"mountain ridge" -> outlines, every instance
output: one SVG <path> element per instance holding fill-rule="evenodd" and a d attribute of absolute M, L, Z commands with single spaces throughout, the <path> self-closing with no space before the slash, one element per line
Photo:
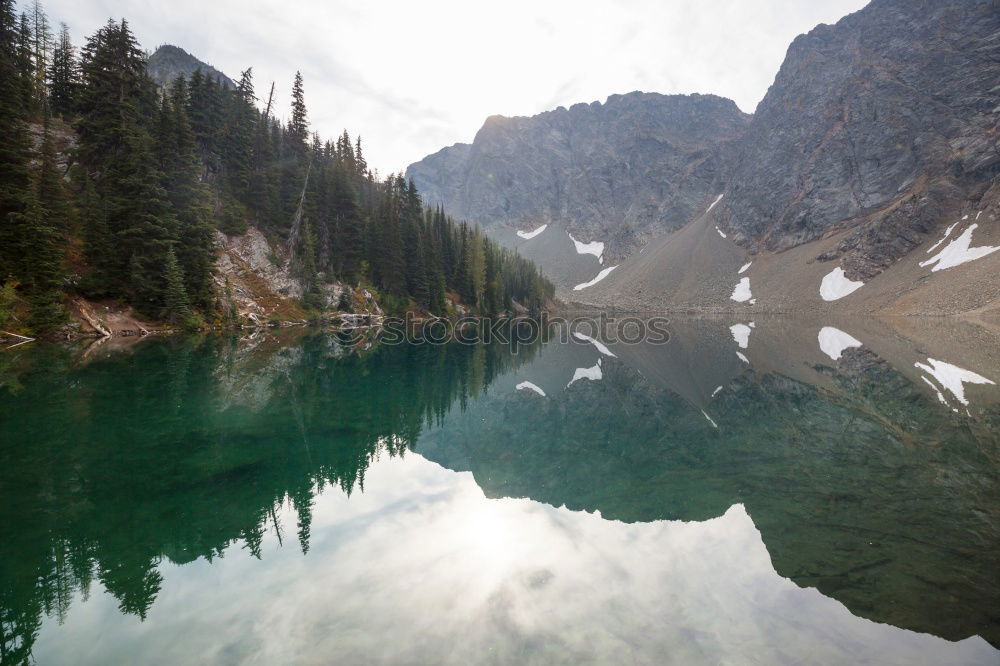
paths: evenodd
<path fill-rule="evenodd" d="M 827 271 L 839 267 L 849 281 L 870 281 L 935 239 L 970 210 L 981 219 L 971 244 L 991 249 L 995 243 L 995 185 L 1000 174 L 1000 53 L 1000 13 L 992 0 L 946 1 L 924 8 L 902 0 L 876 0 L 832 25 L 822 24 L 793 40 L 769 90 L 753 114 L 735 131 L 722 135 L 701 155 L 709 173 L 658 168 L 656 154 L 647 157 L 659 186 L 684 192 L 685 207 L 659 208 L 636 231 L 622 219 L 609 216 L 597 225 L 575 211 L 599 208 L 608 194 L 593 188 L 558 216 L 533 222 L 558 222 L 555 231 L 573 234 L 582 241 L 603 241 L 612 264 L 635 264 L 648 246 L 699 220 L 714 198 L 723 196 L 712 216 L 719 233 L 746 255 L 740 263 L 815 243 L 815 250 L 802 251 L 793 272 L 815 262 L 828 264 Z M 491 116 L 471 144 L 456 144 L 410 166 L 407 172 L 432 201 L 479 224 L 498 237 L 512 237 L 508 228 L 523 227 L 533 220 L 500 214 L 481 203 L 487 194 L 500 201 L 511 192 L 482 182 L 473 155 L 490 149 L 482 137 L 497 121 Z M 625 285 L 604 300 L 586 299 L 572 287 L 585 281 L 564 272 L 567 256 L 531 256 L 549 270 L 564 299 L 607 305 L 625 293 L 635 306 L 688 307 L 692 301 L 675 302 L 658 296 L 672 288 L 659 266 L 643 280 L 649 300 L 635 301 L 634 285 Z M 524 150 L 497 156 L 510 180 L 534 180 L 530 196 L 552 197 L 553 181 L 535 175 L 536 154 Z M 624 153 L 612 164 L 588 159 L 587 146 L 578 146 L 576 168 L 587 177 L 600 179 L 607 169 L 631 166 Z M 1000 306 L 996 280 L 988 281 L 982 297 L 966 303 L 971 310 Z M 700 307 L 714 310 L 750 307 L 730 300 L 720 287 L 709 302 L 697 297 Z M 553 115 L 592 105 L 579 104 L 538 114 L 521 123 L 544 126 Z M 690 257 L 680 252 L 670 258 L 695 273 Z M 511 243 L 530 256 L 533 240 Z M 894 287 L 911 291 L 926 277 L 916 276 L 916 281 Z M 643 206 L 643 200 L 631 195 L 623 208 Z M 622 270 L 608 276 L 606 286 L 622 281 Z"/>

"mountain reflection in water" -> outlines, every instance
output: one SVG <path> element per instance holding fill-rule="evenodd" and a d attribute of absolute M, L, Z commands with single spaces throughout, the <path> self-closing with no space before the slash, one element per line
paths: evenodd
<path fill-rule="evenodd" d="M 4 663 L 110 663 L 161 658 L 172 663 L 431 663 L 717 662 L 749 659 L 769 663 L 995 663 L 997 659 L 1000 490 L 997 481 L 998 361 L 975 327 L 883 329 L 870 322 L 722 321 L 674 321 L 667 345 L 542 344 L 512 352 L 500 345 L 351 348 L 325 333 L 150 340 L 119 351 L 40 348 L 0 357 L 0 607 Z"/>

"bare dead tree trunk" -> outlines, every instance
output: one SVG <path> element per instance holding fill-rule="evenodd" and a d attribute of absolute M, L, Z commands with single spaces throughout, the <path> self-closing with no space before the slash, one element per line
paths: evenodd
<path fill-rule="evenodd" d="M 270 89 L 270 92 L 264 114 L 264 120 L 265 122 L 269 119 L 272 107 L 273 96 L 274 94 L 275 84 L 272 80 L 272 85 Z"/>
<path fill-rule="evenodd" d="M 77 302 L 78 310 L 83 318 L 94 330 L 102 335 L 102 337 L 111 337 L 112 333 L 95 318 L 90 313 L 86 305 L 82 302 Z"/>
<path fill-rule="evenodd" d="M 296 248 L 298 244 L 304 207 L 304 202 L 311 171 L 312 161 L 310 160 L 308 166 L 299 201 L 296 211 L 294 215 L 288 242 L 289 257 L 286 267 L 291 267 L 293 262 Z"/>

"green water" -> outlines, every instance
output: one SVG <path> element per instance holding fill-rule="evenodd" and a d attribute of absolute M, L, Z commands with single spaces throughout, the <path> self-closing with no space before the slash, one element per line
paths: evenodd
<path fill-rule="evenodd" d="M 908 325 L 904 332 L 862 321 L 836 325 L 862 346 L 840 348 L 823 339 L 822 323 L 673 321 L 667 345 L 546 341 L 515 350 L 502 344 L 397 346 L 351 343 L 331 334 L 305 331 L 113 342 L 95 346 L 26 346 L 0 353 L 0 626 L 3 664 L 472 664 L 744 664 L 1000 664 L 1000 388 L 1000 356 L 973 328 Z"/>

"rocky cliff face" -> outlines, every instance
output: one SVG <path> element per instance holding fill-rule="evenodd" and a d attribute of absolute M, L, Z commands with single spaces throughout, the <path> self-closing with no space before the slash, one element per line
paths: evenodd
<path fill-rule="evenodd" d="M 714 184 L 719 178 L 718 147 L 742 133 L 750 120 L 732 101 L 711 95 L 665 95 L 635 92 L 625 95 L 612 95 L 605 103 L 579 104 L 529 117 L 508 118 L 497 116 L 489 117 L 471 144 L 459 144 L 442 150 L 409 167 L 407 172 L 430 203 L 441 203 L 453 215 L 490 227 L 512 227 L 527 230 L 558 222 L 580 240 L 605 242 L 605 253 L 613 258 L 636 248 L 640 240 L 684 224 L 714 192 Z"/>
<path fill-rule="evenodd" d="M 716 214 L 722 228 L 732 232 L 737 243 L 777 251 L 819 238 L 836 227 L 858 226 L 830 256 L 847 253 L 849 277 L 871 277 L 920 243 L 924 234 L 937 226 L 943 212 L 963 200 L 976 198 L 1000 171 L 1000 85 L 1000 6 L 989 0 L 919 3 L 906 0 L 877 0 L 833 26 L 822 25 L 793 41 L 775 81 L 760 104 L 745 135 L 737 143 L 725 198 Z"/>
<path fill-rule="evenodd" d="M 751 120 L 730 102 L 713 96 L 669 97 L 636 93 L 609 99 L 607 105 L 578 105 L 529 118 L 490 118 L 471 145 L 453 146 L 412 165 L 408 172 L 431 200 L 502 235 L 504 225 L 525 229 L 554 221 L 581 241 L 604 241 L 607 266 L 624 264 L 598 288 L 581 287 L 579 278 L 554 279 L 563 299 L 608 305 L 627 297 L 632 306 L 708 309 L 751 307 L 772 311 L 799 307 L 803 292 L 825 309 L 815 282 L 838 268 L 848 280 L 868 282 L 893 267 L 898 276 L 881 279 L 884 294 L 908 293 L 925 285 L 932 269 L 916 259 L 949 229 L 966 235 L 983 258 L 997 248 L 996 210 L 1000 180 L 1000 9 L 997 0 L 877 0 L 832 26 L 823 24 L 792 42 L 779 73 Z M 962 311 L 998 308 L 996 277 L 981 279 L 1000 255 L 949 274 L 947 282 L 983 295 L 972 299 L 960 298 Z M 698 267 L 689 242 L 669 256 L 650 256 L 673 230 L 686 225 L 707 228 Z M 755 259 L 754 269 L 742 274 L 758 285 L 762 276 L 776 287 L 746 302 L 729 298 L 737 268 Z M 685 280 L 706 266 L 723 271 L 718 287 L 679 297 Z M 551 273 L 564 263 L 531 239 L 510 243 Z M 905 305 L 906 311 L 941 311 L 957 292 L 941 288 L 930 303 Z M 707 221 L 700 216 L 724 192 Z M 663 275 L 667 263 L 676 276 Z M 584 268 L 598 276 L 596 264 Z"/>
<path fill-rule="evenodd" d="M 198 70 L 226 87 L 235 88 L 235 84 L 230 78 L 220 71 L 196 58 L 177 46 L 169 45 L 162 45 L 148 58 L 147 69 L 150 76 L 158 85 L 166 87 L 180 75 L 189 78 Z"/>

